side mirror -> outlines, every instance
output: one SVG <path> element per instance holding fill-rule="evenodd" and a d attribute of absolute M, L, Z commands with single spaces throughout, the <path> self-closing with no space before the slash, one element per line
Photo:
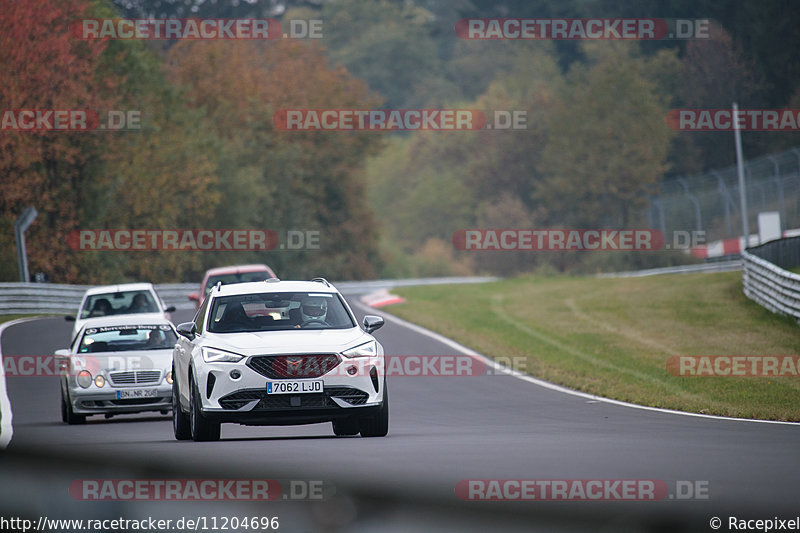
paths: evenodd
<path fill-rule="evenodd" d="M 197 292 L 193 292 L 188 295 L 188 299 L 195 302 L 199 302 L 199 295 Z"/>
<path fill-rule="evenodd" d="M 179 334 L 184 336 L 191 340 L 195 338 L 196 334 L 196 324 L 193 322 L 186 322 L 178 325 L 176 330 Z"/>
<path fill-rule="evenodd" d="M 176 307 L 174 306 L 170 306 L 165 309 L 166 314 L 167 313 L 171 313 L 176 311 Z"/>
<path fill-rule="evenodd" d="M 75 322 L 76 320 L 75 316 L 73 315 L 65 315 L 64 317 L 65 321 L 71 322 Z"/>
<path fill-rule="evenodd" d="M 59 349 L 54 352 L 54 360 L 56 369 L 59 375 L 63 375 L 64 376 L 69 375 L 69 371 L 71 367 L 71 361 L 70 350 L 66 349 Z"/>
<path fill-rule="evenodd" d="M 384 325 L 384 320 L 382 317 L 371 315 L 365 315 L 363 322 L 363 326 L 367 333 L 371 333 Z"/>

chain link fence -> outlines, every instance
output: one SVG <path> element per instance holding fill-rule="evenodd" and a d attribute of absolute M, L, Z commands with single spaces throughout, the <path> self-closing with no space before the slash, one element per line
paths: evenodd
<path fill-rule="evenodd" d="M 662 231 L 665 235 L 675 231 L 705 231 L 707 242 L 741 236 L 742 225 L 736 165 L 723 169 L 710 171 L 703 175 L 669 179 L 663 183 L 659 194 L 651 198 L 650 206 L 644 213 L 651 227 Z M 745 183 L 749 225 L 752 233 L 758 233 L 757 214 L 764 211 L 778 211 L 781 215 L 782 229 L 800 228 L 800 148 L 794 148 L 779 154 L 764 156 L 747 162 L 745 166 Z"/>

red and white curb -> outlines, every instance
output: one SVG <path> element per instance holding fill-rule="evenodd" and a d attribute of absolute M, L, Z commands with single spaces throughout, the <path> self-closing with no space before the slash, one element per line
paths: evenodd
<path fill-rule="evenodd" d="M 744 237 L 739 237 L 715 241 L 691 248 L 690 253 L 694 256 L 701 259 L 721 257 L 740 254 L 745 248 L 745 241 Z M 800 236 L 800 229 L 791 229 L 783 232 L 783 238 Z M 749 246 L 755 246 L 760 244 L 758 234 L 751 234 L 749 240 Z"/>
<path fill-rule="evenodd" d="M 404 303 L 406 300 L 400 296 L 392 294 L 387 289 L 383 289 L 368 294 L 361 297 L 360 301 L 364 304 L 370 307 L 377 308 L 399 303 Z"/>

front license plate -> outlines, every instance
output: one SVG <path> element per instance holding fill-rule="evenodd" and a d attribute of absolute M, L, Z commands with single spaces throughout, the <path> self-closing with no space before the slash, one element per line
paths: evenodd
<path fill-rule="evenodd" d="M 314 393 L 319 393 L 323 392 L 323 380 L 308 381 L 302 380 L 295 381 L 267 382 L 267 394 L 291 394 Z"/>
<path fill-rule="evenodd" d="M 117 399 L 127 399 L 148 398 L 152 398 L 157 396 L 157 389 L 129 389 L 125 390 L 117 390 Z"/>

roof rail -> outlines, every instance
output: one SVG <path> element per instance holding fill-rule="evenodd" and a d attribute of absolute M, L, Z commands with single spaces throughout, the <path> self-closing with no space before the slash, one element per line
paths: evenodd
<path fill-rule="evenodd" d="M 331 285 L 325 278 L 321 277 L 316 277 L 311 279 L 312 282 L 319 282 L 324 284 L 328 287 L 331 287 Z"/>
<path fill-rule="evenodd" d="M 280 279 L 276 277 L 271 277 L 264 280 L 264 281 L 268 283 L 275 283 L 280 282 Z"/>

